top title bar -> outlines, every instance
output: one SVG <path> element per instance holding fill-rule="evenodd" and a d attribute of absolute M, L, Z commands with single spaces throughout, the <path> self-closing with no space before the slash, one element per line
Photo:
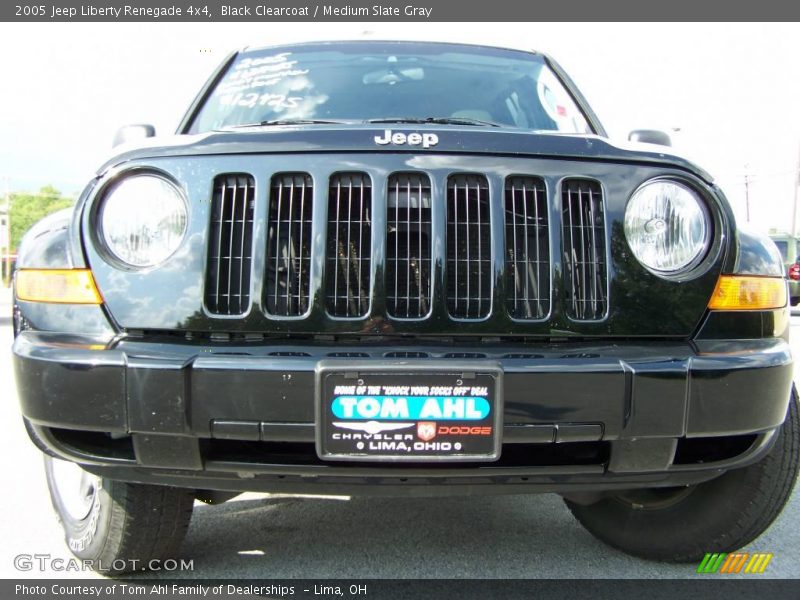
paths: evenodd
<path fill-rule="evenodd" d="M 648 2 L 640 0 L 571 0 L 527 2 L 523 0 L 359 0 L 321 2 L 298 0 L 241 0 L 227 4 L 212 0 L 184 1 L 157 0 L 81 2 L 74 0 L 46 1 L 18 1 L 0 3 L 0 21 L 35 22 L 257 22 L 288 21 L 433 22 L 572 21 L 783 21 L 800 19 L 800 4 L 777 0 L 761 0 L 756 3 L 734 2 L 723 0 Z"/>

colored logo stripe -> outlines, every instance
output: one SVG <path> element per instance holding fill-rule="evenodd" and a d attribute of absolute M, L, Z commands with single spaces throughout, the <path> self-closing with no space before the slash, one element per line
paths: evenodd
<path fill-rule="evenodd" d="M 707 553 L 696 571 L 699 573 L 716 573 L 722 564 L 727 555 L 724 553 Z"/>
<path fill-rule="evenodd" d="M 722 573 L 739 573 L 744 566 L 746 561 L 750 555 L 747 553 L 733 553 L 728 555 L 719 572 Z"/>
<path fill-rule="evenodd" d="M 774 555 L 771 553 L 758 553 L 753 555 L 750 561 L 745 569 L 745 573 L 763 573 Z"/>
<path fill-rule="evenodd" d="M 743 572 L 747 574 L 758 574 L 763 573 L 766 569 L 773 556 L 773 553 L 755 553 L 751 555 L 750 553 L 706 553 L 703 559 L 697 569 L 697 573 L 708 574 L 718 573 L 721 574 L 738 574 Z"/>

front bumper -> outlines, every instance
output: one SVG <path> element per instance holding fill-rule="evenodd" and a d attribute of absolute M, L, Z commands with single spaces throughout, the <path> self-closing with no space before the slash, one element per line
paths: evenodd
<path fill-rule="evenodd" d="M 205 489 L 302 492 L 407 494 L 553 491 L 562 492 L 684 485 L 706 480 L 759 459 L 770 447 L 773 432 L 785 418 L 792 382 L 792 360 L 789 345 L 781 338 L 732 341 L 487 345 L 458 352 L 451 346 L 324 345 L 192 343 L 170 337 L 141 340 L 124 339 L 109 345 L 91 337 L 24 331 L 16 338 L 13 349 L 21 409 L 33 439 L 45 451 L 83 464 L 93 472 L 116 479 Z M 320 361 L 343 357 L 365 364 L 375 361 L 413 364 L 420 356 L 456 361 L 485 360 L 501 366 L 504 373 L 504 420 L 502 456 L 496 463 L 431 464 L 341 463 L 319 461 L 314 450 L 315 368 Z"/>

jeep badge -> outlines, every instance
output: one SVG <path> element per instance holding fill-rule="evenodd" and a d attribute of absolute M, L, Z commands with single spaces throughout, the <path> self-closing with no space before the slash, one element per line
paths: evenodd
<path fill-rule="evenodd" d="M 399 132 L 393 134 L 391 130 L 385 129 L 383 137 L 375 136 L 374 140 L 376 144 L 383 145 L 393 144 L 394 145 L 403 145 L 407 144 L 411 146 L 415 146 L 422 145 L 423 148 L 428 148 L 437 145 L 439 140 L 437 135 L 432 133 L 423 133 L 425 134 L 415 133 L 406 134 Z"/>

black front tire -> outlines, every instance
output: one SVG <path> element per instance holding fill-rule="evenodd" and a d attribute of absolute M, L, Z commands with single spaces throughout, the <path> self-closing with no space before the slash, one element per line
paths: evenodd
<path fill-rule="evenodd" d="M 595 536 L 611 546 L 629 554 L 646 559 L 677 562 L 699 561 L 708 552 L 730 552 L 740 549 L 761 535 L 776 519 L 790 497 L 797 478 L 800 461 L 800 421 L 797 391 L 793 388 L 786 420 L 776 434 L 777 438 L 768 455 L 755 464 L 728 472 L 718 478 L 697 485 L 680 488 L 634 490 L 609 497 L 591 505 L 581 505 L 565 500 L 567 505 L 579 522 Z"/>
<path fill-rule="evenodd" d="M 129 483 L 103 478 L 92 478 L 93 483 L 84 485 L 82 480 L 84 510 L 76 511 L 68 505 L 71 499 L 64 497 L 71 491 L 63 489 L 64 485 L 57 483 L 56 469 L 60 460 L 45 455 L 45 470 L 52 503 L 65 534 L 65 539 L 71 551 L 77 558 L 91 561 L 92 568 L 107 575 L 118 575 L 134 571 L 147 570 L 153 562 L 175 558 L 190 523 L 195 491 L 172 487 Z"/>

